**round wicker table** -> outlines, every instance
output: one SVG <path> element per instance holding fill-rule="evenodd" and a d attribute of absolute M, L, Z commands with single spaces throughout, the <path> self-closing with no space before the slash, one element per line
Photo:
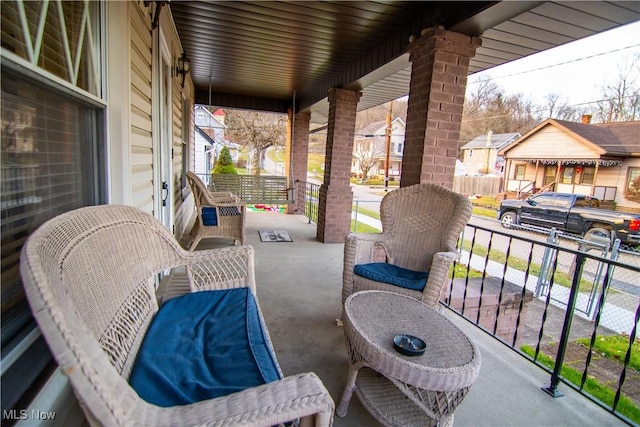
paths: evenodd
<path fill-rule="evenodd" d="M 409 297 L 385 291 L 365 291 L 352 294 L 344 303 L 343 322 L 350 362 L 347 382 L 343 395 L 336 412 L 337 416 L 345 416 L 354 390 L 363 404 L 378 421 L 387 426 L 448 425 L 453 424 L 453 412 L 466 395 L 479 373 L 481 358 L 477 348 L 462 331 L 441 314 L 421 302 Z M 400 334 L 409 334 L 422 339 L 426 344 L 426 350 L 422 356 L 405 356 L 394 350 L 393 337 Z"/>

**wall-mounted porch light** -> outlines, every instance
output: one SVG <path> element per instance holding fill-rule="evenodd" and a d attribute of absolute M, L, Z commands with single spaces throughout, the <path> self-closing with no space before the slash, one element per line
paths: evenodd
<path fill-rule="evenodd" d="M 185 52 L 183 51 L 182 55 L 177 59 L 177 63 L 176 70 L 177 74 L 183 75 L 182 76 L 182 86 L 184 89 L 186 74 L 189 72 L 190 62 Z"/>

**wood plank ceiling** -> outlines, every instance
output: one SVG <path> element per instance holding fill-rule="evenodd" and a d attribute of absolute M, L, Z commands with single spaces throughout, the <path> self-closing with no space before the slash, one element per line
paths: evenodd
<path fill-rule="evenodd" d="M 626 24 L 640 20 L 640 2 L 620 1 L 585 1 L 553 2 L 541 1 L 490 2 L 344 1 L 176 1 L 169 4 L 184 50 L 191 62 L 191 74 L 196 90 L 196 103 L 220 106 L 284 112 L 295 104 L 296 111 L 311 111 L 313 123 L 325 123 L 328 107 L 327 92 L 330 87 L 341 87 L 364 92 L 358 108 L 362 110 L 408 94 L 410 65 L 405 51 L 411 35 L 419 35 L 421 29 L 439 25 L 456 32 L 482 37 L 482 43 L 471 63 L 470 74 Z"/>

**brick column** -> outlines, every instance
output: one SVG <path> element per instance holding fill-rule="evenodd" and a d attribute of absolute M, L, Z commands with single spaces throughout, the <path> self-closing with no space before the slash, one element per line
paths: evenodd
<path fill-rule="evenodd" d="M 289 136 L 287 139 L 285 167 L 286 173 L 289 178 L 289 185 L 296 189 L 296 199 L 294 203 L 286 207 L 287 214 L 304 213 L 304 189 L 303 185 L 297 184 L 296 181 L 307 181 L 307 170 L 309 143 L 310 114 L 302 113 L 293 115 L 290 111 L 288 118 L 288 125 L 290 129 Z"/>
<path fill-rule="evenodd" d="M 424 29 L 421 36 L 412 42 L 408 49 L 412 66 L 401 179 L 401 187 L 407 186 L 423 182 L 437 183 L 451 189 L 455 170 L 455 163 L 458 153 L 459 137 L 469 63 L 481 41 L 478 37 L 472 37 L 438 28 Z"/>
<path fill-rule="evenodd" d="M 350 231 L 350 226 L 353 196 L 350 184 L 350 177 L 357 106 L 361 93 L 343 89 L 331 88 L 328 95 L 329 107 L 324 176 L 324 181 L 320 188 L 317 233 L 318 240 L 324 243 L 342 243 Z"/>

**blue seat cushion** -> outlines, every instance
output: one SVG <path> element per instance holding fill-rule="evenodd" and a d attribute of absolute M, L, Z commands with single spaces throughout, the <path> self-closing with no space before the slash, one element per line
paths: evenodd
<path fill-rule="evenodd" d="M 359 276 L 372 280 L 389 284 L 417 291 L 421 291 L 425 288 L 427 278 L 429 273 L 410 270 L 386 263 L 369 263 L 365 264 L 357 264 L 354 268 L 354 273 Z"/>
<path fill-rule="evenodd" d="M 251 291 L 247 287 L 238 289 L 196 292 L 169 300 L 160 309 L 153 320 L 145 336 L 131 374 L 129 382 L 143 400 L 159 406 L 166 407 L 186 404 L 222 396 L 256 386 L 281 379 L 276 359 L 269 347 L 265 331 L 259 318 L 258 307 Z"/>
<path fill-rule="evenodd" d="M 208 226 L 215 226 L 218 224 L 217 217 L 217 211 L 215 207 L 203 207 L 202 210 L 202 215 L 203 225 Z"/>

